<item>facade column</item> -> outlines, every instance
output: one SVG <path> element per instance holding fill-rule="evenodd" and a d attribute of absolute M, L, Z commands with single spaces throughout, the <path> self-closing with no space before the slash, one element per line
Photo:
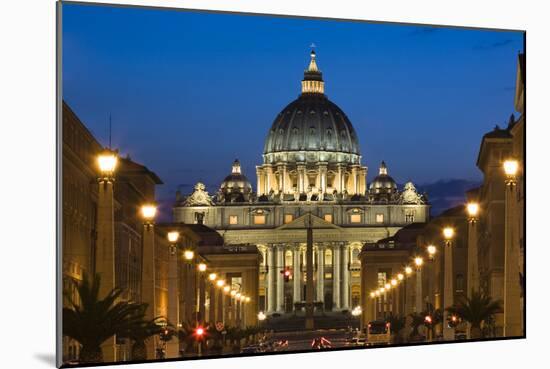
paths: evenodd
<path fill-rule="evenodd" d="M 503 333 L 504 337 L 521 336 L 522 333 L 521 297 L 519 276 L 520 270 L 518 261 L 520 256 L 519 245 L 514 234 L 515 224 L 515 205 L 517 193 L 517 181 L 509 181 L 506 186 L 505 203 L 505 244 L 504 267 L 505 271 L 504 280 L 504 325 Z"/>
<path fill-rule="evenodd" d="M 224 295 L 223 288 L 218 288 L 217 307 L 216 321 L 219 322 L 223 322 L 224 312 L 224 307 L 225 309 L 224 302 Z"/>
<path fill-rule="evenodd" d="M 276 311 L 280 312 L 284 312 L 284 276 L 282 272 L 284 267 L 284 249 L 283 245 L 276 245 L 276 269 L 275 267 L 276 274 L 276 290 L 277 294 L 276 301 Z"/>
<path fill-rule="evenodd" d="M 334 257 L 333 264 L 333 309 L 340 309 L 340 287 L 341 283 L 340 274 L 341 273 L 340 268 L 340 251 L 341 247 L 339 243 L 335 243 L 333 247 L 333 259 Z"/>
<path fill-rule="evenodd" d="M 327 166 L 326 164 L 322 164 L 319 168 L 320 174 L 320 188 L 322 193 L 326 193 L 327 189 Z"/>
<path fill-rule="evenodd" d="M 114 235 L 114 203 L 113 180 L 105 179 L 99 181 L 97 215 L 98 228 L 97 226 L 97 242 L 95 266 L 95 272 L 101 276 L 101 283 L 99 293 L 99 298 L 105 298 L 111 290 L 115 288 L 115 258 Z M 116 342 L 114 336 L 105 341 L 101 346 L 103 358 L 106 362 L 116 361 Z"/>
<path fill-rule="evenodd" d="M 343 187 L 344 189 L 343 182 L 342 165 L 340 164 L 338 164 L 337 168 L 337 172 L 335 181 L 336 181 L 335 187 L 340 195 L 343 191 Z"/>
<path fill-rule="evenodd" d="M 324 302 L 324 247 L 321 243 L 317 249 L 317 296 L 316 301 Z"/>
<path fill-rule="evenodd" d="M 263 175 L 263 171 L 261 168 L 257 167 L 256 168 L 257 181 L 257 185 L 256 192 L 257 190 L 257 195 L 260 196 L 264 193 Z"/>
<path fill-rule="evenodd" d="M 298 183 L 298 190 L 300 194 L 305 192 L 305 167 L 303 164 L 299 164 L 297 165 Z"/>
<path fill-rule="evenodd" d="M 275 252 L 274 248 L 275 246 L 271 244 L 267 246 L 267 252 L 266 250 L 267 257 L 268 269 L 267 278 L 268 282 L 267 293 L 267 308 L 268 312 L 276 312 L 276 296 L 275 292 L 276 286 L 276 278 L 277 274 L 275 258 Z"/>
<path fill-rule="evenodd" d="M 287 177 L 287 169 L 286 165 L 284 165 L 282 166 L 281 183 L 281 191 L 284 193 L 288 193 L 289 191 L 288 186 L 289 188 L 288 183 L 289 183 Z"/>
<path fill-rule="evenodd" d="M 349 293 L 350 289 L 349 276 L 349 262 L 350 246 L 346 243 L 342 248 L 342 288 L 341 286 L 342 292 L 342 309 L 349 309 Z"/>
<path fill-rule="evenodd" d="M 269 195 L 273 185 L 273 171 L 272 167 L 268 166 L 266 169 L 266 178 L 265 183 L 266 181 L 265 192 L 263 192 L 267 195 Z"/>
<path fill-rule="evenodd" d="M 215 323 L 216 315 L 215 316 L 216 306 L 216 287 L 214 281 L 211 281 L 209 288 L 209 307 L 208 322 L 211 324 Z"/>
<path fill-rule="evenodd" d="M 155 281 L 155 232 L 153 223 L 144 224 L 143 230 L 142 263 L 141 302 L 149 304 L 146 312 L 146 320 L 151 320 L 156 316 Z M 156 339 L 151 339 L 146 341 L 147 358 L 152 359 L 156 358 Z"/>
<path fill-rule="evenodd" d="M 357 167 L 355 166 L 353 167 L 352 168 L 352 172 L 351 177 L 352 175 L 351 181 L 351 185 L 352 187 L 350 192 L 353 194 L 357 194 L 358 192 L 358 180 Z"/>
<path fill-rule="evenodd" d="M 293 303 L 302 301 L 301 294 L 301 279 L 302 273 L 301 275 L 300 260 L 300 244 L 295 244 L 293 251 L 293 275 L 292 273 L 293 279 Z"/>

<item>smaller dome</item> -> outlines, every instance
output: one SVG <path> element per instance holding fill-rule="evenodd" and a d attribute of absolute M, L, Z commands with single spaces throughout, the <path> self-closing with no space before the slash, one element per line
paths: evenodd
<path fill-rule="evenodd" d="M 222 196 L 223 200 L 229 202 L 237 202 L 248 201 L 249 196 L 252 192 L 252 187 L 246 176 L 241 173 L 241 169 L 240 162 L 236 159 L 232 166 L 232 170 L 231 174 L 226 177 L 221 184 L 219 192 Z"/>
<path fill-rule="evenodd" d="M 383 160 L 379 169 L 379 175 L 375 177 L 369 187 L 370 193 L 374 195 L 379 194 L 391 194 L 397 192 L 397 185 L 393 178 L 388 174 L 387 166 Z"/>

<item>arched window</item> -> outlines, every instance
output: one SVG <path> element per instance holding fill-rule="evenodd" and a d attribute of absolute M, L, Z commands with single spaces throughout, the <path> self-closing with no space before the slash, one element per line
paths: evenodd
<path fill-rule="evenodd" d="M 332 265 L 332 256 L 333 258 L 332 250 L 330 249 L 326 249 L 325 252 L 325 265 Z"/>
<path fill-rule="evenodd" d="M 352 263 L 359 263 L 359 259 L 358 258 L 360 251 L 358 248 L 354 248 L 353 250 L 352 248 L 351 259 Z"/>
<path fill-rule="evenodd" d="M 463 292 L 464 290 L 464 277 L 462 274 L 458 274 L 456 275 L 455 286 L 456 292 Z"/>
<path fill-rule="evenodd" d="M 293 264 L 293 256 L 292 251 L 288 250 L 285 253 L 285 266 L 288 267 L 292 266 Z"/>

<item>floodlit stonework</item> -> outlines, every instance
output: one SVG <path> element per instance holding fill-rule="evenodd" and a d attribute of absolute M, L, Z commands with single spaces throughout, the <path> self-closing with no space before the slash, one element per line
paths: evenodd
<path fill-rule="evenodd" d="M 358 256 L 364 244 L 392 236 L 407 224 L 428 222 L 429 206 L 425 195 L 418 193 L 413 183 L 409 181 L 401 190 L 389 174 L 388 166 L 382 162 L 374 179 L 367 185 L 367 167 L 363 165 L 357 134 L 345 113 L 324 94 L 324 82 L 316 60 L 316 55 L 312 51 L 310 64 L 304 73 L 301 95 L 282 110 L 276 117 L 265 140 L 262 164 L 256 167 L 256 191 L 242 170 L 238 159 L 233 163 L 231 172 L 217 189 L 206 189 L 203 183 L 196 184 L 193 192 L 185 196 L 178 194 L 173 211 L 173 221 L 190 224 L 202 223 L 218 231 L 227 247 L 238 244 L 256 245 L 261 255 L 259 290 L 259 309 L 268 312 L 290 312 L 306 300 L 305 282 L 306 214 L 313 214 L 315 304 L 327 310 L 346 310 L 359 305 L 361 300 L 361 268 Z M 286 269 L 292 273 L 286 283 L 283 273 Z"/>

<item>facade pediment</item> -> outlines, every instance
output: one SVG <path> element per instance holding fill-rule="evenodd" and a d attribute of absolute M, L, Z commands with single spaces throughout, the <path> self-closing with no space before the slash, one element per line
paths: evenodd
<path fill-rule="evenodd" d="M 321 218 L 315 215 L 311 214 L 305 214 L 295 219 L 291 222 L 283 225 L 277 228 L 277 230 L 298 229 L 306 229 L 306 222 L 308 221 L 308 217 L 311 216 L 312 228 L 315 229 L 334 229 L 341 230 L 342 228 L 338 226 L 328 222 Z"/>

